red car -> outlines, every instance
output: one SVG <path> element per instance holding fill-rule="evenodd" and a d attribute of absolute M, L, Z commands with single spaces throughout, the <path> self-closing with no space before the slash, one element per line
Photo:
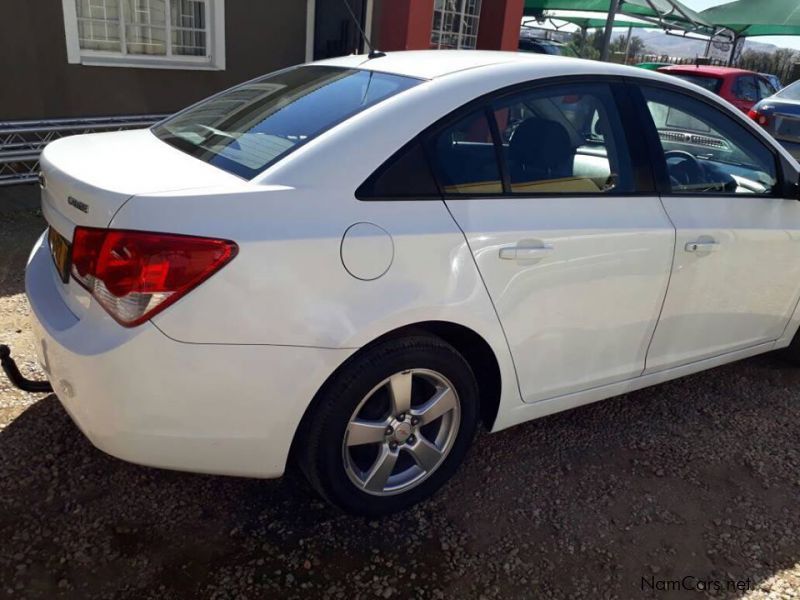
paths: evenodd
<path fill-rule="evenodd" d="M 741 110 L 746 113 L 759 101 L 776 93 L 776 89 L 767 78 L 755 72 L 735 68 L 711 66 L 679 65 L 658 68 L 658 71 L 672 75 L 696 84 L 719 95 Z"/>

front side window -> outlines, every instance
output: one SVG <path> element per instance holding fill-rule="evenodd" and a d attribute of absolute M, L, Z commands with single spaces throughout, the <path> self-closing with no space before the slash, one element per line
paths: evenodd
<path fill-rule="evenodd" d="M 63 0 L 69 62 L 106 65 L 123 64 L 138 66 L 156 65 L 195 68 L 224 68 L 222 57 L 224 53 L 224 0 Z"/>
<path fill-rule="evenodd" d="M 752 194 L 771 195 L 778 182 L 775 155 L 748 130 L 718 108 L 684 94 L 659 88 L 643 87 L 643 93 L 663 150 L 667 175 L 672 193 L 730 194 Z"/>
<path fill-rule="evenodd" d="M 621 122 L 615 108 L 610 90 L 603 84 L 579 84 L 526 92 L 497 102 L 492 107 L 498 127 L 510 182 L 510 192 L 517 194 L 533 194 L 616 193 L 633 191 L 633 170 Z"/>
<path fill-rule="evenodd" d="M 759 94 L 759 98 L 761 99 L 769 97 L 775 94 L 776 90 L 772 86 L 770 82 L 766 79 L 761 78 L 757 78 L 757 82 Z"/>
<path fill-rule="evenodd" d="M 254 80 L 210 98 L 174 116 L 153 128 L 154 134 L 167 143 L 199 159 L 249 180 L 297 147 L 307 142 L 339 123 L 381 101 L 421 83 L 418 79 L 369 71 L 320 66 L 316 65 L 291 68 Z"/>
<path fill-rule="evenodd" d="M 439 49 L 475 49 L 477 45 L 478 28 L 481 9 L 481 0 L 435 0 L 431 41 L 432 47 Z"/>

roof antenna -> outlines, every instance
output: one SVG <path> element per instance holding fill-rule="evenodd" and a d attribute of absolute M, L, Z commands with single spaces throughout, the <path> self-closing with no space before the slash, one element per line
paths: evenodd
<path fill-rule="evenodd" d="M 368 46 L 370 51 L 368 55 L 368 59 L 372 59 L 386 56 L 385 53 L 375 49 L 366 34 L 348 1 L 349 0 L 342 0 L 346 8 L 353 20 L 367 46 Z"/>

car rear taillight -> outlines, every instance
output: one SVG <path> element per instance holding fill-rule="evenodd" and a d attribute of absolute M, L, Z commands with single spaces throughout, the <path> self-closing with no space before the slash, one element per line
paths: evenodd
<path fill-rule="evenodd" d="M 760 112 L 757 108 L 753 108 L 749 110 L 748 115 L 751 119 L 755 121 L 760 125 L 764 127 L 769 126 L 769 117 L 766 113 Z"/>
<path fill-rule="evenodd" d="M 232 241 L 210 238 L 136 231 L 76 227 L 73 238 L 71 274 L 103 307 L 118 322 L 125 327 L 133 327 L 147 320 L 183 296 L 217 271 L 236 255 L 239 247 Z"/>

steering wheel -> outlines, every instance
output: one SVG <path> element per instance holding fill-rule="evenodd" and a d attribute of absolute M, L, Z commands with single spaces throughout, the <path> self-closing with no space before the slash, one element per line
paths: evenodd
<path fill-rule="evenodd" d="M 670 178 L 675 180 L 681 185 L 687 185 L 704 183 L 706 179 L 705 171 L 695 156 L 688 152 L 683 150 L 671 150 L 664 153 Z"/>

